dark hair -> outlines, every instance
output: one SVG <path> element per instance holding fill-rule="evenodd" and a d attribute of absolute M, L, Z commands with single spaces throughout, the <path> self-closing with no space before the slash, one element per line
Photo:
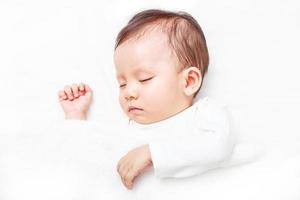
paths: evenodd
<path fill-rule="evenodd" d="M 175 12 L 168 11 L 155 9 L 149 9 L 138 13 L 133 16 L 128 23 L 119 33 L 116 39 L 115 49 L 124 42 L 129 39 L 133 37 L 139 37 L 144 34 L 147 28 L 155 26 L 161 28 L 167 35 L 169 39 L 169 43 L 172 49 L 176 54 L 180 63 L 184 69 L 193 66 L 198 68 L 201 72 L 202 80 L 207 71 L 209 63 L 209 56 L 207 47 L 205 37 L 201 28 L 197 21 L 189 14 L 183 11 Z M 201 89 L 201 85 L 199 89 L 197 92 Z"/>

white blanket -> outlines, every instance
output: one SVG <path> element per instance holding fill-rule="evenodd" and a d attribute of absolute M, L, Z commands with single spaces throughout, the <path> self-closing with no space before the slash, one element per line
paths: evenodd
<path fill-rule="evenodd" d="M 122 184 L 116 170 L 117 161 L 131 148 L 137 144 L 134 138 L 107 127 L 100 126 L 95 123 L 78 121 L 74 120 L 50 126 L 42 133 L 22 133 L 13 135 L 1 134 L 0 175 L 0 194 L 1 200 L 31 200 L 46 199 L 67 200 L 80 199 L 84 200 L 103 199 L 140 199 L 144 200 L 169 199 L 198 199 L 215 200 L 223 199 L 238 200 L 242 199 L 271 200 L 281 199 L 296 200 L 300 198 L 300 144 L 294 143 L 285 144 L 281 143 L 257 144 L 256 145 L 238 144 L 233 155 L 231 166 L 216 169 L 201 175 L 184 179 L 156 179 L 152 170 L 137 179 L 133 190 L 127 190 Z"/>

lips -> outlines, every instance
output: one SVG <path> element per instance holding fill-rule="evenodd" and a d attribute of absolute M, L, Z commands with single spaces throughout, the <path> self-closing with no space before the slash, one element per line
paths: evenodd
<path fill-rule="evenodd" d="M 131 106 L 128 107 L 128 112 L 139 110 L 144 110 L 142 109 L 137 107 Z"/>

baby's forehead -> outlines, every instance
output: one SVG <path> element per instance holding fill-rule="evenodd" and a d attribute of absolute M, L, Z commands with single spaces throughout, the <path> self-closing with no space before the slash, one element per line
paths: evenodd
<path fill-rule="evenodd" d="M 172 45 L 170 44 L 168 35 L 160 30 L 152 29 L 154 30 L 148 30 L 144 32 L 139 35 L 133 36 L 125 41 L 116 49 L 115 54 L 121 54 L 124 56 L 128 56 L 128 52 L 130 52 L 134 51 L 137 55 L 141 55 L 143 53 L 147 54 L 147 56 L 143 55 L 144 56 L 151 59 L 152 58 L 148 56 L 155 56 L 161 58 L 169 58 L 172 56 L 176 56 L 177 58 L 177 55 L 172 47 Z"/>
<path fill-rule="evenodd" d="M 135 32 L 128 36 L 128 38 L 137 40 L 141 38 L 147 38 L 155 36 L 159 36 L 163 39 L 169 38 L 167 33 L 166 28 L 163 27 L 162 24 L 157 24 L 153 23 L 151 24 L 146 25 L 148 26 L 143 27 L 139 30 Z"/>
<path fill-rule="evenodd" d="M 160 57 L 167 54 L 169 56 L 168 57 L 173 53 L 173 49 L 170 47 L 167 36 L 163 33 L 158 31 L 152 31 L 139 36 L 133 37 L 125 41 L 120 45 L 119 45 L 115 51 L 114 55 L 115 59 L 117 57 L 126 58 L 131 55 L 128 53 L 133 53 L 137 56 L 140 56 L 146 58 L 153 59 L 155 55 L 156 57 Z"/>
<path fill-rule="evenodd" d="M 151 73 L 157 71 L 158 66 L 163 66 L 171 64 L 177 66 L 178 64 L 178 59 L 176 54 L 173 50 L 169 44 L 169 40 L 168 35 L 161 30 L 153 27 L 150 29 L 148 29 L 138 35 L 134 36 L 120 44 L 115 51 L 114 59 L 115 61 L 115 65 L 117 69 L 117 73 L 123 74 L 129 71 L 138 74 L 147 73 Z"/>
<path fill-rule="evenodd" d="M 156 26 L 150 26 L 146 28 L 145 28 L 130 36 L 129 35 L 125 42 L 124 40 L 124 44 L 129 43 L 149 43 L 150 40 L 153 44 L 153 42 L 157 42 L 166 46 L 170 48 L 169 41 L 170 41 L 169 36 L 168 34 L 161 29 Z"/>

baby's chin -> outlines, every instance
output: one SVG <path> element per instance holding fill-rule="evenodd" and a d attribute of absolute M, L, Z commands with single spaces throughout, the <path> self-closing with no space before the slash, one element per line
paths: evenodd
<path fill-rule="evenodd" d="M 139 118 L 136 117 L 132 118 L 131 116 L 130 120 L 132 120 L 137 123 L 140 124 L 146 125 L 156 123 L 154 122 L 158 122 L 159 121 L 151 120 L 146 118 L 142 118 L 138 117 Z"/>
<path fill-rule="evenodd" d="M 128 116 L 130 120 L 131 120 L 139 124 L 147 125 L 155 123 L 160 121 L 164 119 L 158 119 L 150 118 L 146 116 L 140 115 L 136 116 L 138 115 L 133 116 L 135 115 L 131 115 L 129 114 Z"/>
<path fill-rule="evenodd" d="M 149 118 L 145 116 L 128 116 L 130 120 L 132 120 L 137 123 L 140 124 L 147 125 L 156 123 L 167 119 L 173 116 L 174 115 L 169 115 L 171 116 L 162 116 L 155 118 Z"/>

